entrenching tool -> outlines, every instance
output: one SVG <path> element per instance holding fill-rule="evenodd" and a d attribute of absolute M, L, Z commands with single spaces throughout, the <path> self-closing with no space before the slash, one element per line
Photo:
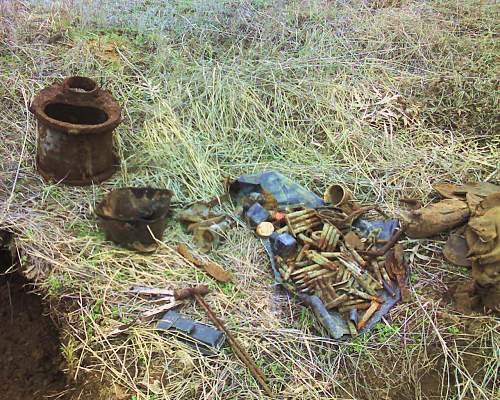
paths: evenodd
<path fill-rule="evenodd" d="M 199 305 L 203 308 L 214 325 L 220 330 L 224 332 L 233 351 L 245 365 L 269 397 L 275 397 L 271 389 L 268 385 L 265 377 L 262 371 L 257 366 L 250 356 L 237 340 L 232 335 L 219 318 L 214 314 L 212 310 L 202 297 L 208 293 L 208 285 L 199 285 L 195 287 L 180 289 L 174 291 L 174 298 L 177 300 L 181 300 L 193 297 Z"/>

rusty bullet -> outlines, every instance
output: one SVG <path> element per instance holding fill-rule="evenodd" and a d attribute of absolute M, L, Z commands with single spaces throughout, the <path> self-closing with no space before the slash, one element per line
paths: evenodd
<path fill-rule="evenodd" d="M 324 306 L 328 309 L 331 309 L 337 307 L 345 301 L 348 300 L 348 295 L 346 294 L 342 294 L 335 299 L 330 302 L 329 302 Z"/>
<path fill-rule="evenodd" d="M 366 324 L 376 311 L 379 309 L 380 305 L 378 302 L 374 301 L 373 300 L 370 306 L 362 317 L 359 321 L 357 325 L 357 329 L 359 330 L 363 329 Z"/>
<path fill-rule="evenodd" d="M 316 245 L 315 241 L 304 234 L 299 234 L 298 233 L 297 238 L 302 240 L 304 242 L 309 245 L 309 248 L 312 244 L 314 246 Z"/>
<path fill-rule="evenodd" d="M 388 286 L 393 287 L 392 282 L 385 268 L 386 267 L 382 267 L 381 266 L 380 271 L 384 280 Z"/>
<path fill-rule="evenodd" d="M 331 252 L 334 250 L 340 237 L 340 232 L 332 225 L 330 225 L 330 230 L 325 240 L 324 250 Z"/>
<path fill-rule="evenodd" d="M 310 260 L 331 270 L 337 270 L 339 266 L 332 261 L 320 255 L 318 252 L 311 250 L 306 253 L 306 258 L 307 256 Z"/>
<path fill-rule="evenodd" d="M 375 276 L 379 283 L 382 284 L 382 280 L 383 281 L 379 266 L 378 262 L 376 260 L 372 260 L 370 264 L 370 265 Z"/>
<path fill-rule="evenodd" d="M 327 279 L 325 278 L 330 278 L 336 273 L 331 271 L 326 274 L 322 275 L 322 276 L 311 279 L 303 279 L 299 281 L 295 281 L 303 286 L 310 286 L 315 285 L 318 280 L 322 278 Z"/>
<path fill-rule="evenodd" d="M 279 234 L 284 233 L 290 232 L 289 231 L 289 229 L 287 225 L 285 225 L 285 226 L 275 231 Z"/>
<path fill-rule="evenodd" d="M 298 234 L 318 226 L 319 225 L 321 225 L 321 221 L 316 217 L 313 217 L 298 224 L 294 224 L 294 223 L 288 225 L 289 229 L 294 235 L 298 235 Z"/>
<path fill-rule="evenodd" d="M 354 288 L 349 289 L 349 293 L 359 297 L 366 300 L 375 301 L 381 303 L 385 302 L 384 301 L 383 299 L 377 296 L 373 296 Z"/>
<path fill-rule="evenodd" d="M 339 260 L 351 273 L 360 285 L 371 295 L 376 296 L 376 293 L 372 286 L 371 286 L 374 279 L 365 271 L 363 271 L 355 264 L 350 261 L 340 257 Z"/>
<path fill-rule="evenodd" d="M 303 257 L 304 257 L 306 252 L 309 250 L 310 246 L 311 245 L 307 243 L 303 245 L 303 246 L 299 252 L 297 256 L 295 261 L 298 263 L 298 262 L 302 261 Z"/>
<path fill-rule="evenodd" d="M 352 337 L 356 337 L 358 335 L 358 331 L 357 331 L 355 323 L 350 320 L 348 322 L 347 320 L 348 327 L 350 334 Z"/>
<path fill-rule="evenodd" d="M 349 251 L 357 263 L 363 267 L 366 267 L 367 264 L 365 260 L 361 257 L 357 251 L 346 243 L 345 244 L 346 246 Z"/>
<path fill-rule="evenodd" d="M 330 259 L 335 259 L 339 257 L 343 253 L 339 252 L 320 252 L 319 254 L 324 257 Z"/>
<path fill-rule="evenodd" d="M 289 219 L 295 219 L 301 217 L 305 215 L 315 215 L 316 213 L 317 212 L 313 209 L 308 208 L 302 210 L 296 211 L 286 214 L 286 218 Z"/>
<path fill-rule="evenodd" d="M 349 306 L 359 304 L 368 302 L 365 300 L 367 299 L 355 299 L 353 300 L 345 301 L 344 306 Z"/>
<path fill-rule="evenodd" d="M 318 248 L 323 251 L 324 247 L 325 240 L 329 232 L 330 226 L 329 224 L 324 224 L 321 233 L 318 245 Z"/>
<path fill-rule="evenodd" d="M 292 272 L 291 276 L 296 276 L 305 274 L 307 272 L 316 270 L 320 268 L 321 268 L 321 266 L 317 264 L 312 264 L 296 270 Z"/>
<path fill-rule="evenodd" d="M 306 259 L 308 260 L 305 260 L 298 262 L 295 263 L 295 269 L 301 268 L 304 267 L 311 265 L 312 265 L 310 260 Z"/>
<path fill-rule="evenodd" d="M 338 308 L 338 310 L 340 313 L 347 312 L 353 309 L 362 310 L 366 310 L 370 307 L 371 303 L 369 302 L 363 302 L 365 303 L 361 303 L 350 305 L 345 305 L 347 306 L 342 305 L 342 306 Z"/>

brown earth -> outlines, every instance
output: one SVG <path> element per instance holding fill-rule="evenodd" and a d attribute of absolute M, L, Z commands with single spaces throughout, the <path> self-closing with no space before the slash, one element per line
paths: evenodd
<path fill-rule="evenodd" d="M 30 285 L 19 273 L 8 273 L 0 276 L 0 351 L 2 362 L 0 366 L 0 385 L 2 392 L 0 399 L 21 400 L 31 400 L 64 392 L 66 381 L 63 371 L 64 361 L 61 352 L 58 331 L 49 317 L 45 315 L 41 298 L 37 294 L 29 293 Z M 3 270 L 9 267 L 12 263 L 7 250 L 0 251 L 0 262 Z M 68 398 L 63 395 L 62 399 Z"/>
<path fill-rule="evenodd" d="M 76 382 L 70 380 L 64 372 L 65 362 L 61 352 L 61 346 L 59 331 L 47 313 L 41 297 L 31 291 L 34 287 L 22 276 L 16 272 L 4 273 L 13 265 L 11 252 L 2 246 L 2 240 L 0 240 L 0 377 L 0 400 L 32 400 L 50 398 L 61 400 L 70 400 L 75 399 L 84 400 L 115 399 L 114 395 L 103 395 L 101 389 L 104 385 L 100 384 L 97 379 L 87 377 Z"/>

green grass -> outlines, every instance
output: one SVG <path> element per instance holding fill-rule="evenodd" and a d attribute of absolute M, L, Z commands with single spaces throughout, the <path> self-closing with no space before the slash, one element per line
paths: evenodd
<path fill-rule="evenodd" d="M 224 244 L 210 256 L 236 275 L 237 283 L 220 285 L 179 258 L 174 245 L 192 240 L 176 221 L 169 223 L 161 250 L 148 257 L 117 248 L 105 242 L 92 213 L 105 192 L 116 187 L 145 185 L 171 188 L 177 202 L 205 201 L 223 193 L 225 178 L 266 169 L 277 169 L 320 194 L 330 183 L 346 184 L 360 201 L 375 202 L 395 216 L 400 211 L 399 196 L 431 200 L 433 182 L 498 181 L 499 137 L 494 133 L 498 102 L 498 5 L 492 1 L 469 0 L 458 3 L 451 0 L 351 2 L 304 1 L 168 1 L 152 0 L 59 2 L 51 6 L 11 0 L 0 4 L 0 134 L 0 228 L 16 228 L 18 247 L 28 276 L 50 295 L 68 297 L 77 311 L 69 313 L 53 308 L 64 319 L 71 342 L 64 351 L 73 372 L 87 367 L 137 399 L 263 398 L 250 375 L 230 351 L 208 360 L 141 324 L 124 337 L 109 338 L 108 333 L 122 321 L 131 321 L 149 305 L 146 301 L 129 297 L 123 291 L 132 284 L 172 287 L 209 283 L 211 291 L 206 299 L 265 370 L 271 386 L 284 398 L 305 399 L 356 398 L 370 399 L 493 398 L 498 391 L 495 319 L 490 317 L 457 315 L 461 323 L 444 323 L 441 318 L 449 309 L 443 300 L 449 275 L 465 278 L 469 271 L 450 268 L 441 262 L 440 243 L 405 240 L 406 249 L 412 249 L 412 287 L 417 291 L 411 303 L 397 306 L 390 314 L 390 325 L 380 323 L 369 335 L 360 336 L 348 344 L 325 339 L 310 311 L 275 291 L 266 256 L 258 241 L 243 226 L 231 230 Z M 78 188 L 44 184 L 35 171 L 36 125 L 26 106 L 40 89 L 70 74 L 90 75 L 111 92 L 123 107 L 123 121 L 116 131 L 116 142 L 122 169 L 101 186 Z M 180 310 L 198 320 L 209 322 L 201 309 L 190 302 Z M 180 368 L 178 351 L 189 352 L 194 369 Z M 439 378 L 437 387 L 428 386 L 421 378 L 430 371 Z M 484 361 L 473 371 L 467 370 L 471 353 Z M 62 32 L 62 40 L 47 45 L 47 38 Z M 471 321 L 481 321 L 481 330 L 466 328 Z"/>

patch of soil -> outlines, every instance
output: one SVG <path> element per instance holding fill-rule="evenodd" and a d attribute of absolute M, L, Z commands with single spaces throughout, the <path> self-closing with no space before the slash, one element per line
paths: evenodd
<path fill-rule="evenodd" d="M 468 280 L 468 281 L 451 284 L 448 291 L 444 296 L 444 299 L 452 303 L 455 308 L 460 312 L 466 314 L 470 314 L 473 312 L 479 312 L 483 311 L 480 302 L 479 296 L 475 292 L 475 288 L 473 280 Z"/>
<path fill-rule="evenodd" d="M 56 326 L 46 312 L 42 298 L 31 291 L 33 287 L 31 283 L 19 273 L 15 272 L 14 257 L 8 246 L 11 235 L 0 229 L 0 400 L 35 400 L 48 398 L 60 400 L 89 400 L 112 399 L 121 400 L 129 397 L 118 386 L 104 384 L 98 376 L 90 374 L 80 374 L 79 380 L 75 381 L 63 372 L 66 366 L 61 350 L 60 333 Z"/>
<path fill-rule="evenodd" d="M 37 399 L 63 392 L 66 385 L 66 380 L 62 369 L 64 362 L 61 352 L 58 331 L 49 317 L 43 314 L 43 305 L 40 297 L 35 294 L 29 292 L 29 283 L 20 275 L 16 273 L 0 275 L 0 351 L 2 361 L 0 365 L 0 385 L 2 393 L 1 398 L 13 400 L 27 400 Z M 2 250 L 0 254 L 0 269 L 2 273 L 13 264 L 8 250 Z M 68 398 L 63 396 L 57 398 L 64 399 Z"/>

